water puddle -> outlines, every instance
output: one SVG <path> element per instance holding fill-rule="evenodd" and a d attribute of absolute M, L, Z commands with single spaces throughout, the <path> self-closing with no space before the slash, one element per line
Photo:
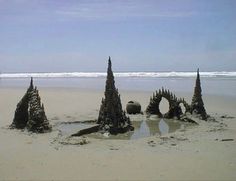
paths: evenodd
<path fill-rule="evenodd" d="M 182 127 L 181 126 L 180 122 L 179 122 L 175 120 L 170 120 L 159 119 L 155 120 L 144 120 L 141 122 L 133 122 L 133 126 L 135 127 L 135 131 L 133 133 L 131 137 L 131 139 L 135 139 L 142 138 L 155 135 L 162 135 L 173 132 L 174 132 Z"/>
<path fill-rule="evenodd" d="M 55 127 L 59 130 L 60 130 L 62 135 L 68 135 L 68 136 L 77 132 L 80 130 L 88 128 L 95 125 L 96 124 L 80 123 L 62 123 L 57 126 Z"/>
<path fill-rule="evenodd" d="M 165 134 L 174 132 L 179 129 L 185 127 L 185 125 L 177 120 L 170 120 L 157 118 L 153 117 L 155 118 L 139 118 L 137 121 L 133 120 L 132 123 L 135 129 L 134 131 L 116 135 L 108 135 L 107 133 L 103 134 L 99 133 L 93 133 L 85 136 L 87 136 L 92 138 L 105 139 L 115 139 L 132 140 L 136 139 L 143 138 L 155 135 L 163 135 Z M 63 135 L 68 136 L 77 132 L 82 129 L 88 128 L 93 126 L 97 124 L 91 123 L 61 123 L 63 124 L 59 124 L 56 128 L 61 131 L 62 136 Z"/>

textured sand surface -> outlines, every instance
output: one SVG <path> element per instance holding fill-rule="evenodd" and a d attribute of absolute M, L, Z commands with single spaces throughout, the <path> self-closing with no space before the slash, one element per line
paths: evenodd
<path fill-rule="evenodd" d="M 154 136 L 136 140 L 104 140 L 88 138 L 89 144 L 82 145 L 63 145 L 58 142 L 58 130 L 55 129 L 50 133 L 36 135 L 16 130 L 5 129 L 11 124 L 16 106 L 26 89 L 19 89 L 0 88 L 0 180 L 108 180 L 219 180 L 236 180 L 236 119 L 221 119 L 220 116 L 226 114 L 232 116 L 236 116 L 235 110 L 236 106 L 236 97 L 229 97 L 204 95 L 205 106 L 209 113 L 217 117 L 218 122 L 202 123 L 198 126 L 163 136 Z M 45 105 L 46 113 L 53 126 L 61 121 L 74 121 L 92 119 L 97 117 L 101 99 L 103 92 L 87 90 L 71 89 L 67 89 L 39 88 L 42 101 Z M 147 106 L 151 92 L 121 92 L 121 97 L 124 109 L 126 103 L 130 100 L 138 100 L 145 109 Z M 234 139 L 234 141 L 220 141 L 227 138 Z M 81 138 L 74 138 L 74 144 Z M 190 95 L 187 95 L 187 100 L 190 101 Z M 177 96 L 183 96 L 180 92 Z"/>

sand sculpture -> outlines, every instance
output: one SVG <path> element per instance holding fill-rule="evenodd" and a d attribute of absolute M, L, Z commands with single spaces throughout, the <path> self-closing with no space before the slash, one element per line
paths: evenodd
<path fill-rule="evenodd" d="M 118 90 L 115 86 L 115 82 L 114 77 L 112 70 L 112 65 L 110 56 L 108 62 L 107 77 L 105 91 L 105 98 L 102 98 L 99 114 L 97 122 L 97 125 L 80 131 L 71 136 L 81 136 L 81 135 L 99 131 L 104 132 L 108 132 L 111 134 L 125 133 L 125 132 L 134 130 L 134 128 L 131 124 L 130 118 L 126 114 L 122 107 L 120 96 Z M 146 110 L 146 113 L 151 114 L 155 114 L 160 117 L 169 118 L 185 119 L 183 115 L 186 115 L 187 112 L 198 116 L 205 121 L 208 117 L 206 112 L 202 98 L 200 77 L 198 68 L 197 73 L 196 84 L 194 89 L 194 93 L 191 105 L 190 105 L 182 98 L 177 98 L 173 93 L 168 90 L 163 88 L 158 91 L 156 91 L 150 99 L 150 102 Z M 51 127 L 45 113 L 44 106 L 41 101 L 37 87 L 34 87 L 33 83 L 33 79 L 31 78 L 30 86 L 25 94 L 21 100 L 17 105 L 13 122 L 10 128 L 23 129 L 27 128 L 30 131 L 40 133 L 51 131 Z M 138 103 L 132 101 L 127 104 L 127 111 L 132 114 L 140 113 L 141 109 L 141 105 Z M 163 114 L 161 113 L 159 108 L 162 98 L 166 98 L 169 103 L 169 109 L 167 113 Z M 182 104 L 185 108 L 185 112 L 182 111 L 180 104 Z"/>
<path fill-rule="evenodd" d="M 194 94 L 192 99 L 191 108 L 191 113 L 194 114 L 192 113 L 199 115 L 200 115 L 201 119 L 206 120 L 208 116 L 207 115 L 204 105 L 202 98 L 202 93 L 201 95 L 202 89 L 201 91 L 201 86 L 199 70 L 198 68 L 197 72 L 197 76 L 194 90 Z"/>
<path fill-rule="evenodd" d="M 135 101 L 129 101 L 126 106 L 126 110 L 128 114 L 140 114 L 141 112 L 141 106 L 139 102 Z"/>
<path fill-rule="evenodd" d="M 41 104 L 41 99 L 38 92 L 37 87 L 34 87 L 33 83 L 33 79 L 31 78 L 30 86 L 29 87 L 27 91 L 21 100 L 17 105 L 17 107 L 15 111 L 15 115 L 13 121 L 12 125 L 11 123 L 11 128 L 22 129 L 26 128 L 30 131 L 38 133 L 42 133 L 47 132 L 51 130 L 51 127 L 45 113 L 44 106 L 45 105 Z"/>
<path fill-rule="evenodd" d="M 159 116 L 159 117 L 170 118 L 168 119 L 175 118 L 180 119 L 181 115 L 183 115 L 184 114 L 182 110 L 180 105 L 181 103 L 184 105 L 185 109 L 185 114 L 186 112 L 197 115 L 202 119 L 205 120 L 207 119 L 207 115 L 205 110 L 201 92 L 201 85 L 200 81 L 199 68 L 197 71 L 196 86 L 195 84 L 194 94 L 192 100 L 192 104 L 190 105 L 182 98 L 178 98 L 172 93 L 170 91 L 163 88 L 158 91 L 156 91 L 150 99 L 150 102 L 146 110 L 147 114 L 155 114 Z M 169 111 L 163 115 L 160 111 L 159 106 L 161 101 L 163 97 L 167 99 L 169 103 Z"/>
<path fill-rule="evenodd" d="M 116 89 L 115 84 L 114 76 L 112 70 L 112 65 L 110 57 L 109 58 L 108 62 L 107 77 L 105 91 L 105 97 L 102 101 L 100 108 L 98 119 L 97 123 L 100 125 L 100 130 L 107 131 L 112 134 L 123 133 L 134 129 L 131 124 L 130 119 L 131 118 L 127 117 L 125 111 L 122 110 L 122 106 L 121 102 L 120 95 L 118 92 L 118 89 Z"/>
<path fill-rule="evenodd" d="M 173 93 L 163 88 L 158 91 L 156 91 L 150 99 L 150 102 L 146 110 L 147 113 L 151 114 L 155 114 L 159 116 L 160 117 L 169 118 L 167 119 L 174 118 L 178 118 L 178 120 L 183 113 L 183 112 L 180 105 L 182 102 L 186 110 L 185 112 L 190 112 L 190 107 L 187 102 L 183 99 L 182 98 L 178 99 Z M 166 98 L 168 100 L 169 104 L 169 110 L 167 113 L 163 114 L 160 112 L 159 106 L 162 99 L 162 98 Z"/>

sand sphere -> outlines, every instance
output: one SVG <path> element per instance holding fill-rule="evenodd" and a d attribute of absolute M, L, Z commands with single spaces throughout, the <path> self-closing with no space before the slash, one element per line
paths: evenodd
<path fill-rule="evenodd" d="M 129 101 L 126 106 L 126 110 L 128 114 L 137 114 L 141 113 L 141 106 L 139 102 L 133 101 Z"/>

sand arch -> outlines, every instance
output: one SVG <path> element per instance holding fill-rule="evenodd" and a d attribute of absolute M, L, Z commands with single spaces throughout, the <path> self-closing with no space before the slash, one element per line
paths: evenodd
<path fill-rule="evenodd" d="M 170 118 L 175 118 L 175 117 L 179 119 L 183 113 L 180 105 L 182 102 L 186 110 L 185 112 L 189 112 L 190 111 L 190 107 L 187 102 L 183 99 L 178 99 L 173 93 L 166 89 L 162 88 L 163 89 L 159 89 L 159 91 L 156 91 L 150 99 L 150 102 L 146 110 L 147 113 L 151 114 L 155 114 L 159 116 L 159 117 Z M 160 103 L 163 97 L 164 98 L 169 102 L 169 109 L 167 113 L 163 114 L 161 113 L 160 108 Z"/>

